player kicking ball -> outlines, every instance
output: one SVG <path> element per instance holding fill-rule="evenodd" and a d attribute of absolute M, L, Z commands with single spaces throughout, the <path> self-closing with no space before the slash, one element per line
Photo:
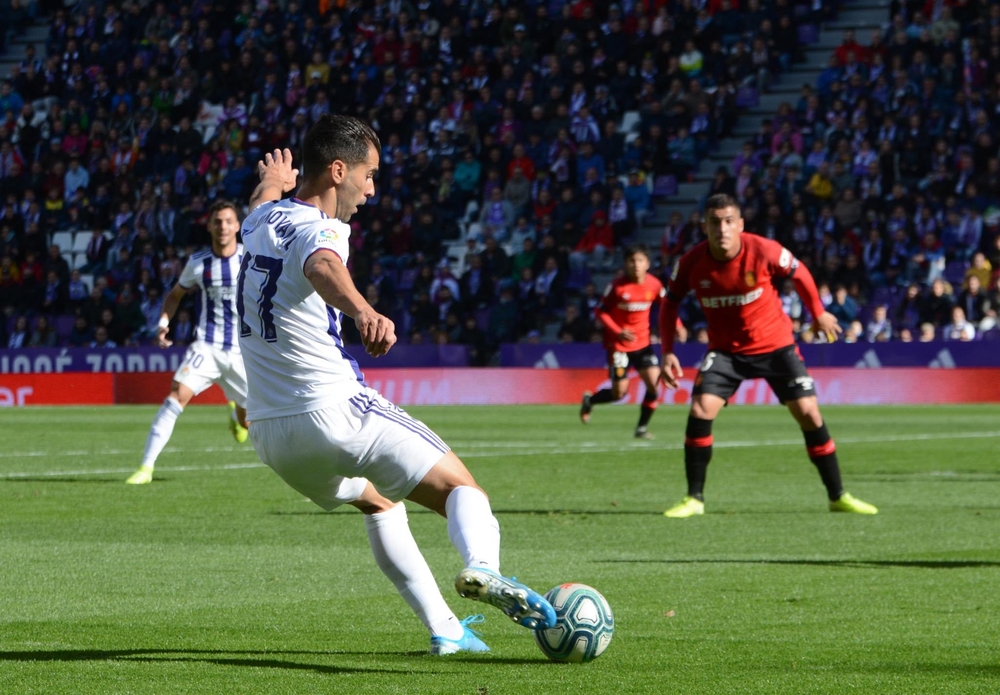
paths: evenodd
<path fill-rule="evenodd" d="M 709 347 L 695 381 L 685 440 L 685 464 L 688 492 L 682 501 L 665 512 L 665 517 L 684 518 L 705 513 L 703 493 L 707 468 L 712 456 L 712 423 L 744 379 L 764 378 L 801 427 L 810 461 L 816 466 L 829 497 L 829 511 L 876 515 L 877 508 L 843 491 L 835 445 L 821 417 L 813 382 L 794 342 L 791 321 L 783 311 L 773 278 L 790 278 L 815 320 L 814 327 L 833 338 L 841 331 L 836 318 L 824 309 L 811 273 L 777 242 L 752 234 L 743 234 L 744 223 L 738 201 L 727 194 L 710 196 L 706 204 L 706 240 L 683 255 L 674 269 L 661 309 L 660 319 L 664 365 L 662 379 L 674 389 L 683 375 L 679 361 L 673 353 L 674 329 L 680 301 L 692 290 L 703 309 L 708 323 Z"/>
<path fill-rule="evenodd" d="M 625 251 L 625 275 L 612 281 L 605 290 L 603 300 L 594 313 L 604 327 L 604 342 L 607 350 L 609 373 L 612 385 L 593 394 L 585 392 L 581 401 L 580 418 L 585 425 L 589 422 L 593 406 L 617 401 L 627 394 L 630 382 L 628 375 L 630 366 L 637 371 L 646 387 L 634 436 L 641 439 L 653 439 L 647 428 L 650 420 L 658 405 L 659 360 L 650 343 L 650 313 L 653 302 L 665 295 L 664 286 L 656 277 L 648 273 L 650 262 L 648 250 L 644 245 L 634 245 Z"/>
<path fill-rule="evenodd" d="M 164 349 L 173 343 L 167 339 L 169 325 L 184 295 L 191 292 L 200 292 L 201 310 L 195 337 L 173 379 L 170 392 L 154 418 L 147 440 L 140 468 L 125 481 L 129 484 L 149 484 L 152 480 L 156 460 L 169 440 L 177 419 L 191 399 L 215 383 L 219 384 L 229 401 L 228 427 L 238 443 L 247 441 L 246 416 L 247 381 L 238 342 L 236 322 L 236 281 L 244 248 L 236 241 L 240 223 L 234 204 L 220 200 L 211 207 L 208 225 L 212 241 L 211 249 L 191 254 L 176 284 L 164 301 L 156 342 Z"/>
<path fill-rule="evenodd" d="M 250 438 L 260 458 L 290 486 L 328 511 L 347 503 L 362 511 L 375 561 L 429 631 L 431 655 L 488 651 L 487 645 L 468 627 L 481 619 L 480 615 L 459 621 L 445 601 L 411 533 L 402 499 L 410 500 L 445 516 L 450 539 L 465 563 L 455 582 L 459 595 L 495 606 L 521 625 L 533 629 L 553 627 L 556 617 L 552 606 L 537 592 L 500 574 L 500 529 L 487 497 L 461 461 L 435 433 L 365 385 L 358 365 L 342 341 L 341 325 L 344 315 L 354 320 L 368 355 L 384 356 L 396 341 L 393 322 L 374 311 L 355 287 L 347 266 L 350 230 L 347 221 L 375 193 L 374 178 L 379 169 L 380 142 L 369 125 L 350 117 L 325 115 L 310 130 L 303 141 L 303 179 L 297 198 L 279 199 L 295 187 L 297 178 L 290 151 L 276 151 L 258 165 L 261 181 L 250 201 L 251 210 L 242 227 L 245 250 L 238 282 L 239 337 L 247 369 Z"/>

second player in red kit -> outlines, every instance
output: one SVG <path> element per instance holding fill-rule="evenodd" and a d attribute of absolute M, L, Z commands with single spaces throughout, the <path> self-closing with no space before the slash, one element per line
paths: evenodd
<path fill-rule="evenodd" d="M 673 353 L 674 329 L 680 301 L 692 290 L 707 319 L 709 347 L 695 381 L 685 440 L 685 467 L 689 492 L 681 502 L 665 512 L 667 517 L 682 518 L 704 513 L 703 489 L 708 465 L 712 456 L 712 422 L 743 380 L 764 378 L 801 427 L 809 457 L 817 468 L 828 493 L 830 510 L 874 514 L 878 509 L 844 492 L 835 447 L 820 412 L 812 380 L 795 344 L 791 321 L 783 311 L 774 278 L 790 278 L 815 320 L 815 328 L 833 337 L 841 331 L 835 316 L 825 310 L 810 272 L 777 242 L 742 231 L 744 223 L 737 200 L 722 193 L 709 198 L 706 204 L 706 241 L 695 246 L 679 260 L 672 275 L 660 314 L 663 360 L 662 379 L 674 389 L 683 373 L 677 357 Z"/>
<path fill-rule="evenodd" d="M 636 370 L 646 385 L 646 389 L 635 434 L 636 438 L 651 438 L 647 426 L 658 403 L 659 360 L 650 342 L 650 315 L 653 304 L 664 296 L 665 290 L 661 282 L 648 273 L 650 262 L 647 248 L 638 244 L 626 250 L 625 261 L 625 275 L 610 283 L 595 314 L 604 326 L 605 346 L 608 356 L 609 375 L 613 386 L 600 390 L 596 394 L 584 393 L 580 413 L 581 421 L 587 424 L 593 405 L 617 401 L 626 395 L 629 385 L 628 373 L 630 366 Z"/>

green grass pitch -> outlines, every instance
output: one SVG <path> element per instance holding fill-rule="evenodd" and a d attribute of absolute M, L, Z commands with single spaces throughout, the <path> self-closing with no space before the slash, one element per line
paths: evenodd
<path fill-rule="evenodd" d="M 724 411 L 715 428 L 716 450 L 709 472 L 705 517 L 669 520 L 661 512 L 685 492 L 681 446 L 686 410 L 664 406 L 652 422 L 655 442 L 632 440 L 637 407 L 598 407 L 586 428 L 570 407 L 411 408 L 452 445 L 490 495 L 503 532 L 503 569 L 543 591 L 566 580 L 591 584 L 604 593 L 616 613 L 616 636 L 605 655 L 589 665 L 548 663 L 526 632 L 489 607 L 458 599 L 450 583 L 460 567 L 442 519 L 409 506 L 412 528 L 448 600 L 460 617 L 483 609 L 489 654 L 427 657 L 428 636 L 371 559 L 360 514 L 350 509 L 324 514 L 260 465 L 251 445 L 236 446 L 227 432 L 223 407 L 193 407 L 180 419 L 151 486 L 122 484 L 137 463 L 155 407 L 2 410 L 0 417 L 0 693 L 448 693 L 482 695 L 533 693 L 733 693 L 995 693 L 1000 691 L 1000 471 L 1000 407 L 825 408 L 849 492 L 880 507 L 878 517 L 833 514 L 792 419 L 781 408 L 735 407 Z"/>

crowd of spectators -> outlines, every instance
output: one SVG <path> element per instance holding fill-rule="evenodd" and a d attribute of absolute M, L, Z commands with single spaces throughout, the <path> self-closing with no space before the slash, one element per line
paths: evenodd
<path fill-rule="evenodd" d="M 470 0 L 336 0 L 317 3 L 219 0 L 202 2 L 59 3 L 50 10 L 45 59 L 32 50 L 0 87 L 0 305 L 10 319 L 6 344 L 131 344 L 146 340 L 186 255 L 207 241 L 205 211 L 217 197 L 244 201 L 254 183 L 254 163 L 263 151 L 286 146 L 297 152 L 308 126 L 325 112 L 350 113 L 374 123 L 384 144 L 377 196 L 354 219 L 352 271 L 368 300 L 394 318 L 409 342 L 466 343 L 483 363 L 499 343 L 554 334 L 563 340 L 595 340 L 592 312 L 599 296 L 589 273 L 612 268 L 616 248 L 633 237 L 662 190 L 652 182 L 688 180 L 719 139 L 733 133 L 739 108 L 802 57 L 798 26 L 831 19 L 836 3 L 794 4 L 788 0 L 634 0 L 618 3 L 528 0 L 499 4 Z M 1000 46 L 997 7 L 948 1 L 898 4 L 889 26 L 863 45 L 849 34 L 819 79 L 765 124 L 731 167 L 717 174 L 711 192 L 733 191 L 746 206 L 747 229 L 780 239 L 812 266 L 853 339 L 937 335 L 970 335 L 960 322 L 946 329 L 956 304 L 981 333 L 995 313 L 1000 247 L 995 240 L 1000 163 L 993 140 Z M 700 238 L 696 220 L 672 219 L 665 234 L 662 273 L 677 254 Z M 82 257 L 52 244 L 55 232 L 93 232 Z M 73 314 L 72 331 L 52 337 L 52 316 Z M 683 313 L 694 340 L 704 335 L 696 306 Z M 177 338 L 189 337 L 194 306 L 185 306 Z M 974 264 L 979 286 L 965 280 L 966 266 Z"/>
<path fill-rule="evenodd" d="M 733 193 L 744 206 L 747 228 L 782 242 L 813 269 L 827 308 L 839 318 L 847 341 L 970 340 L 993 336 L 1000 304 L 1000 157 L 995 132 L 1000 124 L 1000 6 L 991 2 L 895 2 L 886 29 L 873 31 L 863 44 L 848 30 L 815 84 L 803 85 L 799 98 L 783 104 L 747 143 L 729 167 L 720 167 L 710 191 Z M 666 230 L 662 249 L 668 260 L 700 238 L 696 216 L 687 222 L 676 216 Z M 782 289 L 783 301 L 803 340 L 823 340 L 808 330 L 809 318 L 789 284 Z M 691 306 L 690 322 L 700 322 L 697 307 Z"/>
<path fill-rule="evenodd" d="M 735 123 L 740 89 L 767 89 L 767 82 L 798 57 L 797 18 L 788 0 L 715 0 L 708 2 L 537 0 L 497 4 L 471 0 L 212 1 L 193 2 L 51 3 L 45 58 L 32 48 L 0 88 L 0 303 L 9 318 L 69 311 L 84 319 L 61 341 L 98 343 L 97 328 L 105 326 L 105 342 L 128 345 L 148 337 L 163 295 L 177 279 L 177 264 L 205 239 L 205 211 L 216 197 L 244 201 L 253 185 L 255 160 L 266 150 L 286 146 L 297 152 L 308 126 L 324 113 L 348 113 L 372 121 L 384 142 L 378 195 L 355 219 L 353 270 L 362 290 L 404 327 L 411 341 L 475 342 L 484 357 L 499 343 L 529 336 L 565 319 L 567 296 L 586 305 L 588 272 L 607 265 L 651 209 L 653 180 L 685 180 Z M 88 240 L 85 260 L 50 245 L 55 231 L 85 233 L 107 230 Z M 619 131 L 624 113 L 640 112 L 637 138 Z M 34 341 L 15 328 L 10 344 Z M 572 336 L 589 339 L 591 331 L 573 329 Z M 95 279 L 89 288 L 74 271 Z"/>

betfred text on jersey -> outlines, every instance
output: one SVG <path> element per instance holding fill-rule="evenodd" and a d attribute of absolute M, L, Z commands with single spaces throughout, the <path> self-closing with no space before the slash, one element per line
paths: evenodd
<path fill-rule="evenodd" d="M 702 306 L 706 308 L 721 308 L 746 305 L 755 301 L 761 297 L 763 293 L 763 287 L 759 287 L 745 294 L 711 297 L 701 297 Z"/>

